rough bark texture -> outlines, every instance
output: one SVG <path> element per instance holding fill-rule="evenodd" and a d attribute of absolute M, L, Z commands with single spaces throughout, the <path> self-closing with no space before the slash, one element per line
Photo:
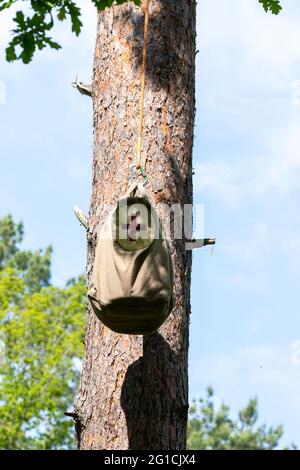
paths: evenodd
<path fill-rule="evenodd" d="M 86 354 L 79 391 L 76 402 L 78 448 L 85 449 L 184 449 L 186 444 L 186 429 L 188 406 L 188 337 L 190 305 L 191 252 L 186 251 L 183 240 L 174 240 L 171 235 L 171 247 L 175 273 L 174 310 L 167 321 L 156 334 L 146 337 L 115 334 L 101 324 L 89 307 L 85 341 Z M 195 35 L 195 0 L 152 0 L 150 18 L 143 149 L 143 155 L 147 157 L 146 171 L 150 182 L 148 193 L 153 203 L 163 202 L 170 203 L 192 203 L 192 152 L 194 117 Z M 94 112 L 94 149 L 92 194 L 90 212 L 90 232 L 88 236 L 88 260 L 87 273 L 90 278 L 99 226 L 107 215 L 103 204 L 114 204 L 128 187 L 129 164 L 135 157 L 138 124 L 143 28 L 143 15 L 141 9 L 131 4 L 111 8 L 99 14 L 94 64 L 93 96 Z"/>

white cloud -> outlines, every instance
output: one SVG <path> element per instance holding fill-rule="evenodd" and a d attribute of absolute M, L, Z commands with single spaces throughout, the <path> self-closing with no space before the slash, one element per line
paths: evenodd
<path fill-rule="evenodd" d="M 247 392 L 247 389 L 257 390 L 261 387 L 271 390 L 274 388 L 292 404 L 300 415 L 300 391 L 299 370 L 292 362 L 292 340 L 291 344 L 287 344 L 283 347 L 270 346 L 266 344 L 232 351 L 231 353 L 210 355 L 200 358 L 192 369 L 191 373 L 196 375 L 196 381 L 198 376 L 195 372 L 199 369 L 202 370 L 202 365 L 209 369 L 205 378 L 217 386 L 221 381 L 227 382 L 229 388 L 232 383 L 237 384 Z"/>
<path fill-rule="evenodd" d="M 198 40 L 200 52 L 198 56 L 197 81 L 199 85 L 200 118 L 206 125 L 204 129 L 200 126 L 200 146 L 209 123 L 209 131 L 217 142 L 224 137 L 225 141 L 222 150 L 213 151 L 213 142 L 206 156 L 201 152 L 200 163 L 196 164 L 195 191 L 208 193 L 230 207 L 239 208 L 243 203 L 253 199 L 263 201 L 264 197 L 275 198 L 283 197 L 300 188 L 300 117 L 299 108 L 296 104 L 298 93 L 300 51 L 299 47 L 300 39 L 299 14 L 295 14 L 299 6 L 297 1 L 291 0 L 285 5 L 283 13 L 278 16 L 266 14 L 256 0 L 209 0 L 201 0 L 198 10 Z M 237 142 L 232 152 L 232 142 Z M 240 144 L 240 150 L 235 150 Z"/>
<path fill-rule="evenodd" d="M 291 86 L 292 92 L 292 103 L 296 108 L 300 108 L 300 80 L 294 80 Z"/>
<path fill-rule="evenodd" d="M 267 225 L 258 221 L 254 223 L 253 232 L 250 236 L 245 239 L 235 239 L 229 242 L 223 244 L 223 248 L 225 252 L 228 256 L 233 256 L 238 257 L 240 261 L 256 267 L 262 265 L 262 261 L 261 252 L 265 250 L 267 246 L 268 242 L 268 230 Z"/>
<path fill-rule="evenodd" d="M 247 200 L 263 199 L 266 195 L 273 198 L 282 197 L 295 190 L 300 190 L 300 119 L 294 119 L 291 123 L 284 123 L 280 135 L 270 136 L 267 132 L 264 151 L 259 155 L 248 155 L 247 149 L 241 150 L 241 154 L 230 158 L 225 151 L 223 155 L 217 155 L 201 162 L 195 167 L 195 190 L 201 192 L 208 192 L 214 197 L 220 199 L 223 203 L 236 208 L 240 207 Z"/>
<path fill-rule="evenodd" d="M 264 292 L 270 283 L 268 272 L 268 264 L 266 260 L 272 247 L 270 249 L 270 235 L 268 226 L 264 223 L 259 221 L 251 221 L 249 227 L 249 232 L 248 236 L 243 234 L 234 236 L 230 235 L 228 239 L 224 239 L 220 241 L 220 246 L 217 252 L 224 256 L 227 261 L 225 265 L 221 265 L 217 272 L 214 272 L 214 282 L 218 282 L 220 285 L 233 286 L 240 291 L 247 291 Z"/>
<path fill-rule="evenodd" d="M 292 360 L 293 348 L 292 343 L 281 346 L 273 346 L 266 344 L 219 353 L 203 355 L 197 359 L 194 359 L 190 369 L 190 378 L 193 394 L 200 395 L 208 384 L 212 384 L 219 402 L 223 400 L 230 405 L 234 414 L 244 405 L 250 397 L 258 396 L 260 417 L 262 421 L 270 424 L 283 424 L 286 431 L 286 441 L 293 440 L 299 443 L 300 437 L 297 425 L 300 419 L 300 393 L 299 366 L 293 365 Z"/>
<path fill-rule="evenodd" d="M 293 229 L 289 229 L 283 228 L 281 232 L 278 240 L 278 244 L 283 255 L 287 258 L 291 271 L 298 276 L 300 275 L 300 244 L 299 225 Z"/>
<path fill-rule="evenodd" d="M 299 6 L 297 0 L 289 0 L 284 6 L 283 12 L 277 16 L 265 13 L 258 1 L 250 0 L 221 0 L 203 0 L 199 3 L 198 14 L 198 29 L 201 42 L 199 46 L 203 53 L 216 48 L 221 49 L 218 57 L 211 57 L 218 64 L 238 60 L 249 64 L 253 62 L 265 68 L 272 67 L 274 72 L 280 72 L 280 77 L 295 63 L 295 59 L 299 59 L 300 54 L 299 49 L 300 33 L 297 13 Z M 229 50 L 233 54 L 228 54 Z M 223 49 L 226 53 L 222 54 Z"/>

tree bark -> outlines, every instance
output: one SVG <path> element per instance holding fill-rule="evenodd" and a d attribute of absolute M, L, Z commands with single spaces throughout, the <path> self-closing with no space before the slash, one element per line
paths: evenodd
<path fill-rule="evenodd" d="M 76 404 L 78 449 L 142 449 L 146 450 L 165 449 L 185 449 L 188 406 L 188 337 L 190 305 L 191 252 L 185 250 L 184 240 L 174 240 L 174 235 L 170 232 L 170 243 L 175 273 L 174 308 L 168 319 L 158 332 L 148 337 L 115 334 L 102 325 L 88 305 L 85 345 L 86 354 Z M 147 156 L 146 170 L 149 180 L 148 194 L 154 206 L 160 203 L 192 204 L 192 155 L 194 120 L 195 34 L 195 0 L 152 0 L 149 27 L 148 59 L 146 81 L 143 156 Z M 94 63 L 93 95 L 94 117 L 94 145 L 92 195 L 91 199 L 87 273 L 89 280 L 92 269 L 98 230 L 107 214 L 105 204 L 115 204 L 128 187 L 129 165 L 135 158 L 138 126 L 143 38 L 143 10 L 131 4 L 116 6 L 99 13 Z"/>

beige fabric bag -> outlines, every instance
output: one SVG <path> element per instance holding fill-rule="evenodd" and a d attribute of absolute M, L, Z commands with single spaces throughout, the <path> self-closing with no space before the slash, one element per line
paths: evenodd
<path fill-rule="evenodd" d="M 169 246 L 167 241 L 163 236 L 161 223 L 154 209 L 149 202 L 142 185 L 133 185 L 125 197 L 119 200 L 116 210 L 107 220 L 100 231 L 96 249 L 95 258 L 90 288 L 88 293 L 94 312 L 103 323 L 112 330 L 119 333 L 148 335 L 156 331 L 167 318 L 172 308 L 173 276 L 173 269 Z"/>

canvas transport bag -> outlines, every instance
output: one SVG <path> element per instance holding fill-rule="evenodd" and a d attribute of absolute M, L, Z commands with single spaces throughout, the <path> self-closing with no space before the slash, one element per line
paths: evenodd
<path fill-rule="evenodd" d="M 96 248 L 95 258 L 90 287 L 88 294 L 94 311 L 103 324 L 118 333 L 142 335 L 148 335 L 154 332 L 161 326 L 168 316 L 172 307 L 173 277 L 173 269 L 169 246 L 163 234 L 161 223 L 156 212 L 147 197 L 143 186 L 134 184 L 129 190 L 125 197 L 120 199 L 115 210 L 107 219 L 100 231 Z"/>

